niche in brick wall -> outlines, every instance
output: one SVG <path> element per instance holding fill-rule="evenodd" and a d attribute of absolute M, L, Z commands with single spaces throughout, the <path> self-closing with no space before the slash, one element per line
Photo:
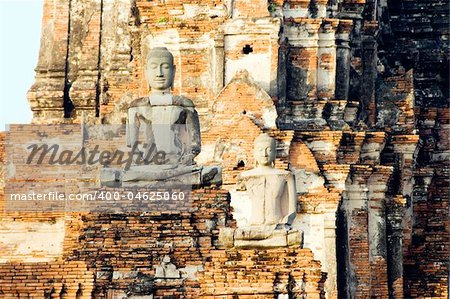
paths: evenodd
<path fill-rule="evenodd" d="M 245 54 L 249 54 L 253 52 L 253 49 L 251 45 L 246 44 L 243 49 L 243 53 Z"/>

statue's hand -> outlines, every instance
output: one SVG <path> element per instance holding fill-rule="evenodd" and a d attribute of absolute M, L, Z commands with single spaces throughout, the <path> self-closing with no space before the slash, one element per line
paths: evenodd
<path fill-rule="evenodd" d="M 195 146 L 193 146 L 191 150 L 191 152 L 194 158 L 195 157 L 200 153 L 200 148 L 199 148 Z"/>
<path fill-rule="evenodd" d="M 142 165 L 144 163 L 148 163 L 148 161 L 146 161 L 144 156 L 144 152 L 137 150 L 133 156 L 133 162 L 137 165 Z"/>
<path fill-rule="evenodd" d="M 237 191 L 245 191 L 247 190 L 245 184 L 243 180 L 238 180 L 236 188 Z"/>
<path fill-rule="evenodd" d="M 192 165 L 194 164 L 193 157 L 191 154 L 186 154 L 182 156 L 180 160 L 180 164 L 185 165 Z"/>

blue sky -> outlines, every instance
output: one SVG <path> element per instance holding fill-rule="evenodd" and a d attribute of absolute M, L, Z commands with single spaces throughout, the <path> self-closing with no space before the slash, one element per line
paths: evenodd
<path fill-rule="evenodd" d="M 30 123 L 32 116 L 26 97 L 26 93 L 34 81 L 34 70 L 37 64 L 38 59 L 41 28 L 43 0 L 0 0 L 0 131 L 4 130 L 5 124 L 18 123 Z"/>

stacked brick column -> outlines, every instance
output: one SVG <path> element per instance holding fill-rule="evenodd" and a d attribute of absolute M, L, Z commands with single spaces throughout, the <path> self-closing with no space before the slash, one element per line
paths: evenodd
<path fill-rule="evenodd" d="M 375 37 L 375 32 L 377 29 L 377 23 L 375 22 L 368 22 L 364 23 L 362 39 L 362 74 L 361 97 L 360 96 L 361 103 L 361 112 L 360 116 L 362 120 L 366 122 L 369 126 L 373 126 L 375 123 L 375 84 L 377 76 L 377 70 L 376 66 L 377 62 L 377 45 Z"/>
<path fill-rule="evenodd" d="M 343 100 L 348 98 L 350 79 L 350 67 L 351 49 L 349 44 L 350 40 L 350 33 L 354 23 L 350 20 L 339 20 L 338 30 L 336 34 L 336 77 L 335 75 L 336 84 L 335 97 L 338 99 Z"/>
<path fill-rule="evenodd" d="M 408 245 L 411 241 L 411 237 L 413 221 L 413 214 L 414 204 L 412 200 L 413 196 L 414 172 L 414 155 L 417 151 L 417 144 L 419 139 L 419 135 L 394 135 L 392 141 L 395 157 L 395 162 L 394 166 L 398 175 L 396 182 L 397 186 L 393 187 L 392 193 L 395 197 L 390 205 L 393 215 L 389 215 L 387 219 L 392 218 L 394 222 L 390 225 L 390 229 L 394 233 L 393 242 L 390 254 L 391 255 L 389 268 L 390 274 L 389 286 L 391 290 L 391 295 L 400 297 L 400 292 L 404 290 L 403 277 L 401 270 L 404 270 L 403 265 L 399 266 L 397 261 L 392 258 L 397 257 L 404 257 L 403 253 Z M 402 216 L 401 228 L 403 236 L 400 238 L 398 234 L 400 230 L 395 220 Z"/>
<path fill-rule="evenodd" d="M 373 172 L 368 181 L 369 194 L 368 195 L 369 200 L 368 205 L 368 209 L 369 213 L 368 217 L 369 249 L 370 254 L 369 257 L 371 274 L 370 287 L 371 285 L 370 295 L 371 297 L 380 298 L 384 298 L 388 297 L 388 279 L 387 256 L 386 229 L 385 194 L 388 188 L 388 182 L 394 168 L 387 166 L 375 166 Z"/>
<path fill-rule="evenodd" d="M 340 272 L 346 277 L 340 277 L 345 280 L 345 285 L 340 285 L 340 296 L 344 296 L 347 298 L 368 298 L 371 294 L 371 280 L 370 249 L 370 245 L 368 228 L 369 224 L 368 213 L 368 191 L 367 182 L 371 175 L 372 171 L 370 166 L 356 165 L 352 166 L 341 209 L 346 220 L 346 226 L 347 244 L 345 262 L 345 273 Z"/>
<path fill-rule="evenodd" d="M 405 207 L 406 201 L 403 196 L 396 196 L 389 201 L 386 207 L 387 219 L 387 226 L 388 262 L 388 278 L 389 296 L 393 298 L 403 298 L 403 232 L 404 228 L 403 220 L 405 213 Z"/>
<path fill-rule="evenodd" d="M 285 27 L 285 35 L 287 38 L 290 46 L 289 53 L 287 96 L 290 101 L 297 101 L 311 100 L 317 98 L 317 72 L 318 50 L 318 42 L 319 38 L 318 31 L 322 21 L 315 19 L 295 19 L 295 21 Z M 292 76 L 290 79 L 289 74 Z"/>
<path fill-rule="evenodd" d="M 101 35 L 101 28 L 102 12 L 101 3 L 97 1 L 84 1 L 70 0 L 71 17 L 69 21 L 70 31 L 69 40 L 70 40 L 68 56 L 67 83 L 70 89 L 66 92 L 68 97 L 65 110 L 66 118 L 71 116 L 79 122 L 82 118 L 93 118 L 98 115 L 99 95 L 99 78 L 100 72 L 99 68 L 100 60 L 99 62 Z M 73 105 L 73 109 L 69 107 Z"/>
<path fill-rule="evenodd" d="M 63 104 L 66 81 L 66 63 L 68 47 L 69 13 L 69 5 L 68 1 L 62 0 L 46 0 L 44 3 L 42 27 L 42 39 L 39 58 L 36 70 L 36 81 L 31 88 L 27 95 L 33 115 L 33 122 L 50 122 L 53 120 L 61 120 L 64 116 Z"/>
<path fill-rule="evenodd" d="M 317 102 L 317 77 L 318 55 L 318 42 L 319 38 L 318 31 L 322 21 L 315 19 L 297 19 L 285 27 L 285 35 L 290 46 L 288 51 L 287 64 L 287 77 L 286 96 L 292 110 L 293 120 L 296 125 L 302 128 L 308 128 L 308 126 L 313 126 L 320 127 L 326 125 L 321 115 L 326 102 Z"/>
<path fill-rule="evenodd" d="M 318 99 L 334 99 L 336 71 L 336 44 L 335 31 L 339 21 L 335 19 L 324 20 L 319 31 L 318 50 L 317 84 Z"/>
<path fill-rule="evenodd" d="M 134 68 L 137 60 L 133 56 L 138 56 L 139 48 L 139 43 L 135 40 L 138 30 L 137 24 L 139 21 L 135 6 L 133 6 L 131 1 L 119 0 L 121 1 L 103 1 L 102 23 L 101 34 L 100 80 L 97 92 L 99 93 L 98 111 L 103 123 L 111 123 L 118 124 L 122 123 L 124 115 L 118 115 L 120 110 L 123 110 L 124 99 L 130 98 L 130 100 L 139 96 L 139 83 Z M 131 14 L 134 10 L 135 14 Z M 120 36 L 117 32 L 121 32 Z"/>

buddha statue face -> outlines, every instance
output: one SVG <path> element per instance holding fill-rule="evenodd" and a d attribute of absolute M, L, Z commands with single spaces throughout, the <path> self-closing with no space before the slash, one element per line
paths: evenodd
<path fill-rule="evenodd" d="M 275 140 L 267 134 L 264 133 L 258 136 L 255 141 L 254 152 L 254 157 L 256 162 L 256 166 L 269 166 L 273 168 L 276 155 L 276 151 Z"/>
<path fill-rule="evenodd" d="M 173 55 L 169 52 L 167 48 L 163 47 L 156 47 L 151 50 L 147 57 L 147 62 L 146 71 L 147 79 L 152 91 L 159 92 L 169 91 L 173 84 L 175 72 L 175 67 L 173 63 Z"/>

